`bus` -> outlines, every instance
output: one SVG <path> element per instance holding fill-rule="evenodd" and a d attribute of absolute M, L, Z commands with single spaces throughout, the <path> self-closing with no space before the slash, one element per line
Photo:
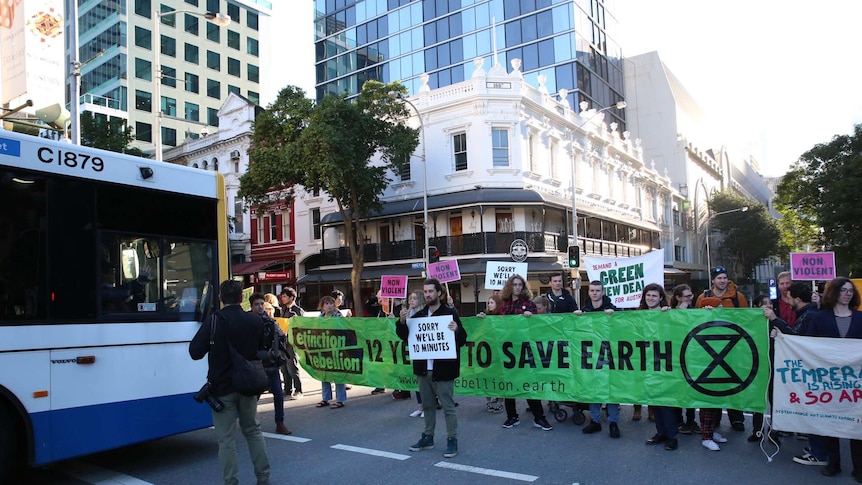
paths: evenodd
<path fill-rule="evenodd" d="M 206 381 L 207 360 L 191 361 L 187 348 L 205 316 L 217 307 L 217 283 L 229 277 L 225 180 L 217 173 L 0 130 L 0 482 L 20 465 L 42 465 L 211 426 L 211 408 L 192 399 Z"/>

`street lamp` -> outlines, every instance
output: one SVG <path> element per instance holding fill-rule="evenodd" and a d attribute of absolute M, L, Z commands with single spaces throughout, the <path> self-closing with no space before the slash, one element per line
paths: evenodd
<path fill-rule="evenodd" d="M 743 207 L 719 212 L 708 216 L 705 224 L 706 228 L 706 242 L 707 264 L 707 272 L 709 273 L 712 269 L 710 253 L 710 223 L 713 218 L 717 216 L 722 215 L 738 212 L 747 212 L 749 209 L 748 205 Z"/>
<path fill-rule="evenodd" d="M 572 150 L 572 193 L 572 217 L 573 239 L 573 245 L 578 246 L 578 229 L 577 227 L 578 221 L 576 205 L 576 197 L 577 193 L 576 188 L 576 161 L 574 151 L 574 140 L 575 132 L 582 128 L 599 114 L 612 109 L 622 110 L 628 105 L 625 101 L 620 101 L 612 105 L 608 106 L 595 111 L 587 117 L 571 131 L 571 141 L 573 145 Z M 561 98 L 565 99 L 565 95 L 561 93 Z"/>
<path fill-rule="evenodd" d="M 425 267 L 426 275 L 427 275 L 429 260 L 429 234 L 427 190 L 427 167 L 425 153 L 425 126 L 418 108 L 408 99 L 404 97 L 399 91 L 388 91 L 389 98 L 394 100 L 398 99 L 403 101 L 413 108 L 416 113 L 420 123 L 421 147 L 420 158 L 422 163 L 423 175 L 423 222 L 424 244 L 424 251 L 423 260 Z"/>
<path fill-rule="evenodd" d="M 198 17 L 202 17 L 220 27 L 225 27 L 231 23 L 231 18 L 225 14 L 208 12 L 204 13 L 191 10 L 175 10 L 160 12 L 154 10 L 153 15 L 153 29 L 152 29 L 154 41 L 153 52 L 153 70 L 154 74 L 153 79 L 154 84 L 153 93 L 154 100 L 157 110 L 157 114 L 155 118 L 153 138 L 154 150 L 154 159 L 157 161 L 162 161 L 162 144 L 161 121 L 162 114 L 161 105 L 161 83 L 162 73 L 159 61 L 161 41 L 160 40 L 160 24 L 161 18 L 178 14 L 179 13 L 187 13 Z"/>

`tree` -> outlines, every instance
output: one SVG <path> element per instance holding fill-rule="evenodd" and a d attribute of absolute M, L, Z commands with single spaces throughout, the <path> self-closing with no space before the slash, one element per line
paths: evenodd
<path fill-rule="evenodd" d="M 95 116 L 91 113 L 82 113 L 80 117 L 81 141 L 81 145 L 142 157 L 146 156 L 141 149 L 128 146 L 135 140 L 132 128 L 126 125 L 126 120 L 112 117 Z"/>
<path fill-rule="evenodd" d="M 804 221 L 800 235 L 806 243 L 820 245 L 824 249 L 834 251 L 841 266 L 847 266 L 852 275 L 862 271 L 862 181 L 862 125 L 856 125 L 851 135 L 835 135 L 830 143 L 818 144 L 803 154 L 779 185 L 777 192 L 778 200 L 782 201 L 784 213 L 796 211 Z M 817 237 L 817 231 L 821 227 L 823 232 Z"/>
<path fill-rule="evenodd" d="M 738 275 L 744 275 L 747 280 L 759 262 L 778 253 L 780 233 L 776 222 L 769 214 L 765 206 L 759 202 L 735 194 L 729 191 L 714 193 L 707 201 L 712 214 L 727 213 L 719 215 L 714 215 L 710 224 L 710 229 L 722 233 L 723 239 L 717 246 L 718 252 L 734 264 L 726 264 L 734 267 Z M 748 207 L 746 211 L 740 210 L 744 207 Z"/>
<path fill-rule="evenodd" d="M 783 217 L 777 221 L 780 232 L 780 244 L 781 254 L 786 258 L 790 252 L 804 252 L 811 251 L 819 246 L 819 229 L 816 210 L 817 202 L 816 194 L 802 193 L 808 192 L 811 186 L 808 181 L 803 167 L 798 161 L 778 184 L 774 201 L 775 208 Z"/>
<path fill-rule="evenodd" d="M 376 81 L 366 81 L 357 99 L 349 100 L 344 96 L 328 95 L 316 103 L 306 98 L 303 90 L 292 86 L 282 89 L 275 102 L 256 118 L 249 156 L 249 170 L 240 178 L 240 196 L 253 205 L 265 205 L 273 201 L 293 198 L 293 185 L 302 185 L 308 192 L 323 191 L 336 203 L 345 226 L 345 236 L 352 261 L 351 282 L 355 308 L 361 309 L 360 281 L 364 257 L 365 231 L 360 221 L 382 208 L 379 197 L 388 185 L 387 170 L 397 171 L 418 146 L 418 131 L 403 124 L 410 114 L 402 103 L 390 100 L 388 93 L 392 90 L 406 95 L 406 88 L 399 83 L 384 84 Z"/>

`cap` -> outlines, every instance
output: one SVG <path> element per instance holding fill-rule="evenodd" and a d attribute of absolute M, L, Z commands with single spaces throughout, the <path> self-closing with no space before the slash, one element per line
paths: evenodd
<path fill-rule="evenodd" d="M 714 279 L 721 274 L 723 274 L 727 275 L 727 270 L 726 268 L 722 266 L 718 266 L 711 269 L 711 279 Z"/>

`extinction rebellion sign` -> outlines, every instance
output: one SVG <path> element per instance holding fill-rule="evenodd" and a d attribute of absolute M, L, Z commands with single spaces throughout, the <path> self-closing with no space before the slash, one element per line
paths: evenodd
<path fill-rule="evenodd" d="M 461 319 L 469 337 L 466 345 L 460 348 L 461 374 L 455 383 L 458 394 L 566 401 L 636 403 L 685 407 L 722 407 L 764 412 L 767 380 L 769 376 L 767 324 L 758 309 L 730 309 L 643 311 L 551 315 L 469 317 Z M 291 320 L 289 335 L 304 369 L 315 379 L 387 388 L 417 389 L 407 345 L 396 336 L 392 319 L 370 318 L 333 319 L 297 317 Z"/>

